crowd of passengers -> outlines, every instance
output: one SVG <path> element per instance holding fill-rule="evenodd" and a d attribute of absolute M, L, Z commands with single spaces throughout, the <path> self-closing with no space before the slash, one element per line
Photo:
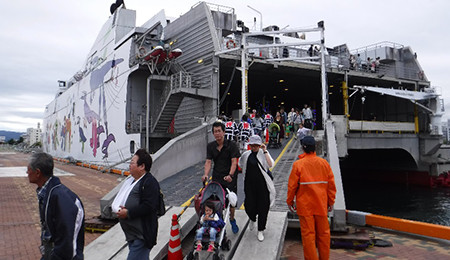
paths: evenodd
<path fill-rule="evenodd" d="M 380 67 L 380 57 L 378 57 L 374 60 L 370 57 L 369 56 L 365 62 L 363 62 L 360 56 L 360 54 L 355 55 L 351 54 L 349 58 L 350 68 L 351 70 L 364 71 L 374 73 L 378 72 Z"/>
<path fill-rule="evenodd" d="M 272 130 L 272 126 L 276 125 L 276 127 L 279 131 L 279 139 L 287 138 L 286 139 L 293 135 L 295 139 L 302 138 L 310 133 L 314 130 L 315 122 L 315 115 L 309 105 L 305 104 L 303 108 L 291 108 L 291 112 L 287 113 L 282 106 L 273 116 L 271 113 L 259 111 L 253 109 L 251 113 L 244 114 L 239 122 L 235 121 L 233 117 L 222 115 L 218 118 L 223 121 L 225 125 L 225 138 L 239 143 L 240 150 L 242 151 L 246 150 L 248 140 L 250 136 L 257 135 L 264 139 Z"/>

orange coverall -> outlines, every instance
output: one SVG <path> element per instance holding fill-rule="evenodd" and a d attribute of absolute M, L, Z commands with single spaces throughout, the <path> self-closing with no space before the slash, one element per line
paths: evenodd
<path fill-rule="evenodd" d="M 330 230 L 327 215 L 328 207 L 334 206 L 336 190 L 334 178 L 331 168 L 327 161 L 317 156 L 315 152 L 313 153 L 305 153 L 300 156 L 300 160 L 294 162 L 288 183 L 287 204 L 294 205 L 294 196 L 300 222 L 303 248 L 305 259 L 324 259 L 329 259 L 330 247 Z M 319 251 L 319 258 L 317 254 L 316 244 Z"/>

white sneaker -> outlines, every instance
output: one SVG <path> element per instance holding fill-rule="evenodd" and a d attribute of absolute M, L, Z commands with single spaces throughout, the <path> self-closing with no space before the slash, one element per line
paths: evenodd
<path fill-rule="evenodd" d="M 256 221 L 251 221 L 250 219 L 249 227 L 250 231 L 253 231 L 256 225 Z"/>
<path fill-rule="evenodd" d="M 264 239 L 263 231 L 258 231 L 258 232 L 257 236 L 258 240 L 262 242 Z"/>

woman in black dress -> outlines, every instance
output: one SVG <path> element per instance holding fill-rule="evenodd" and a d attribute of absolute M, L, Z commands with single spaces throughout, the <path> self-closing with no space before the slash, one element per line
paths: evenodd
<path fill-rule="evenodd" d="M 258 222 L 257 224 L 258 228 L 257 237 L 259 241 L 264 241 L 264 236 L 263 231 L 265 231 L 269 209 L 272 205 L 275 199 L 275 188 L 272 180 L 267 172 L 271 166 L 275 163 L 258 135 L 252 135 L 249 140 L 249 145 L 252 149 L 243 153 L 239 160 L 239 165 L 242 169 L 242 173 L 244 174 L 245 210 L 251 222 L 249 227 L 252 231 L 256 225 L 256 219 Z"/>

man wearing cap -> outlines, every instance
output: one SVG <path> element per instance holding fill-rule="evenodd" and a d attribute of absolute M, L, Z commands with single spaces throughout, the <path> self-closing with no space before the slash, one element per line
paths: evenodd
<path fill-rule="evenodd" d="M 201 181 L 205 182 L 208 178 L 209 173 L 211 170 L 212 161 L 214 161 L 214 166 L 212 176 L 212 180 L 221 184 L 224 189 L 228 188 L 231 191 L 237 194 L 237 177 L 236 172 L 237 164 L 237 160 L 240 156 L 239 150 L 235 142 L 224 138 L 225 134 L 225 126 L 222 122 L 218 121 L 212 124 L 212 130 L 215 140 L 207 145 L 206 161 L 204 168 L 204 174 Z M 239 229 L 234 218 L 235 207 L 230 207 L 230 222 L 233 233 L 237 233 Z"/>
<path fill-rule="evenodd" d="M 304 153 L 293 165 L 289 178 L 288 184 L 287 203 L 291 211 L 296 211 L 300 221 L 302 239 L 304 255 L 305 259 L 329 259 L 330 247 L 330 230 L 327 216 L 327 212 L 331 210 L 334 204 L 336 191 L 334 176 L 330 166 L 326 160 L 317 156 L 315 152 L 315 139 L 311 136 L 305 136 L 301 142 Z M 319 252 L 319 258 L 317 254 L 317 248 Z"/>

